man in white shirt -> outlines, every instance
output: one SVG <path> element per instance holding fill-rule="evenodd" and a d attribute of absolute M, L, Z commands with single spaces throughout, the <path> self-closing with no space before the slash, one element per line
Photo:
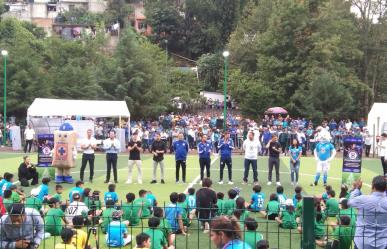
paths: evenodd
<path fill-rule="evenodd" d="M 74 216 L 78 216 L 80 215 L 87 218 L 89 210 L 85 203 L 84 203 L 80 201 L 81 197 L 79 193 L 74 193 L 73 197 L 73 201 L 69 204 L 65 211 L 65 218 L 68 223 L 68 224 L 72 224 L 72 220 Z"/>
<path fill-rule="evenodd" d="M 369 157 L 372 144 L 373 140 L 373 136 L 369 133 L 369 131 L 365 129 L 365 132 L 363 134 L 364 143 L 365 147 L 365 153 L 366 157 Z"/>
<path fill-rule="evenodd" d="M 243 184 L 247 184 L 248 180 L 248 176 L 250 167 L 251 164 L 253 171 L 253 176 L 254 184 L 258 183 L 258 179 L 257 162 L 258 154 L 261 149 L 261 145 L 259 141 L 254 139 L 254 132 L 249 130 L 248 137 L 244 142 L 243 145 L 243 150 L 245 151 L 244 168 L 244 173 Z"/>
<path fill-rule="evenodd" d="M 387 174 L 387 134 L 385 133 L 384 132 L 381 136 L 381 144 L 379 146 L 380 150 L 380 154 L 381 160 L 383 171 L 383 175 L 386 176 Z"/>
<path fill-rule="evenodd" d="M 27 153 L 27 146 L 28 148 L 28 154 L 29 152 L 30 154 L 33 141 L 35 135 L 35 131 L 31 128 L 31 125 L 28 125 L 25 130 L 24 132 L 25 140 L 24 153 Z"/>
<path fill-rule="evenodd" d="M 92 136 L 92 132 L 93 133 L 91 129 L 87 129 L 87 136 L 81 142 L 81 149 L 83 150 L 82 161 L 80 172 L 80 180 L 83 181 L 84 179 L 84 173 L 87 163 L 88 161 L 89 163 L 90 171 L 89 182 L 92 183 L 94 172 L 94 163 L 95 157 L 94 153 L 97 146 L 97 140 Z"/>

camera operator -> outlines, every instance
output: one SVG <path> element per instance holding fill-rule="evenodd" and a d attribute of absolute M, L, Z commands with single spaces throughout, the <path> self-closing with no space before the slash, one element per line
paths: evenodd
<path fill-rule="evenodd" d="M 0 224 L 0 248 L 6 248 L 29 249 L 34 249 L 38 248 L 44 236 L 44 224 L 39 212 L 34 209 L 30 208 L 24 208 L 24 205 L 19 203 L 14 203 L 11 207 L 9 213 L 1 217 Z"/>
<path fill-rule="evenodd" d="M 35 165 L 32 164 L 30 159 L 28 156 L 24 156 L 23 159 L 23 163 L 21 163 L 18 169 L 18 177 L 21 184 L 21 186 L 28 187 L 29 185 L 29 180 L 33 179 L 32 180 L 31 185 L 35 185 L 38 184 L 38 174 Z"/>

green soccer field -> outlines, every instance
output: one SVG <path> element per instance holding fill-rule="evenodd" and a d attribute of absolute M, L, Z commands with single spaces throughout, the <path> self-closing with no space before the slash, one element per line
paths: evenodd
<path fill-rule="evenodd" d="M 152 159 L 150 155 L 143 155 L 143 184 L 125 184 L 128 173 L 126 153 L 119 156 L 117 193 L 122 201 L 127 193 L 132 191 L 137 196 L 140 189 L 150 190 L 154 193 L 160 206 L 169 203 L 169 193 L 174 192 L 180 193 L 186 191 L 189 186 L 199 189 L 199 164 L 197 155 L 190 155 L 187 161 L 187 184 L 175 184 L 175 168 L 173 155 L 166 156 L 165 161 L 166 184 L 150 184 L 152 172 Z M 268 222 L 258 215 L 252 214 L 259 222 L 258 230 L 262 232 L 265 239 L 269 240 L 271 247 L 280 248 L 300 248 L 300 234 L 295 230 L 286 230 L 278 228 L 276 223 Z M 243 156 L 233 155 L 233 177 L 234 185 L 231 186 L 227 184 L 221 185 L 217 184 L 219 177 L 219 159 L 212 157 L 211 176 L 214 182 L 213 189 L 226 193 L 231 187 L 239 187 L 242 195 L 248 202 L 252 191 L 252 171 L 249 173 L 249 185 L 242 185 L 243 171 Z M 209 248 L 214 246 L 210 243 L 209 235 L 200 232 L 198 223 L 194 221 L 189 228 L 189 237 L 177 236 L 176 248 Z M 315 162 L 313 157 L 303 157 L 301 163 L 299 184 L 303 186 L 305 195 L 321 195 L 324 189 L 321 183 L 316 188 L 308 185 L 313 182 L 313 177 L 315 170 Z M 369 193 L 371 180 L 374 176 L 383 173 L 378 159 L 364 159 L 362 167 L 363 193 Z M 96 155 L 94 182 L 90 184 L 86 182 L 85 186 L 103 192 L 107 191 L 107 184 L 103 183 L 105 179 L 105 154 Z M 23 155 L 19 153 L 0 153 L 0 174 L 8 171 L 16 174 Z M 258 178 L 267 199 L 270 194 L 275 192 L 275 184 L 267 187 L 267 157 L 260 157 L 258 163 Z M 342 158 L 338 158 L 333 161 L 329 173 L 328 184 L 332 185 L 338 196 L 340 191 Z M 290 174 L 288 158 L 284 157 L 281 161 L 280 172 L 281 182 L 285 189 L 285 194 L 291 198 L 293 194 L 293 187 L 290 183 Z M 61 238 L 50 238 L 45 241 L 41 248 L 53 248 L 53 244 Z M 80 159 L 77 159 L 77 167 L 73 169 L 72 174 L 75 180 L 79 179 Z M 128 228 L 134 237 L 140 231 L 141 227 Z M 100 248 L 106 248 L 104 241 L 104 235 L 100 234 Z M 63 184 L 65 188 L 64 197 L 68 196 L 68 192 L 72 185 Z M 55 182 L 50 182 L 50 194 L 55 192 Z M 137 172 L 134 166 L 133 182 L 136 182 Z M 36 161 L 36 155 L 31 155 L 32 161 Z M 88 170 L 85 174 L 85 180 L 89 177 Z M 227 180 L 227 170 L 225 170 L 224 179 Z M 25 188 L 25 192 L 29 194 L 30 188 Z M 143 226 L 147 226 L 145 220 Z M 94 244 L 94 238 L 91 243 Z"/>

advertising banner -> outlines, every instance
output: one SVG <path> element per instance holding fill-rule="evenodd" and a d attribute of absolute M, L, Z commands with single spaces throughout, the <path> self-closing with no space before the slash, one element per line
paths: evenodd
<path fill-rule="evenodd" d="M 363 146 L 363 142 L 361 137 L 355 137 L 349 136 L 343 138 L 343 145 L 344 149 L 343 154 L 343 158 L 342 179 L 342 183 L 350 185 L 355 181 L 360 178 L 361 174 L 362 154 Z"/>
<path fill-rule="evenodd" d="M 54 134 L 38 134 L 37 139 L 38 137 L 38 166 L 41 167 L 47 167 L 51 166 L 52 162 L 52 154 L 51 152 L 54 146 Z"/>

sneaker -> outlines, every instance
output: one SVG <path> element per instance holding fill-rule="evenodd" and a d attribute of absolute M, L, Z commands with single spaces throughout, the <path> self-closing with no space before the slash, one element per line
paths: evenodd
<path fill-rule="evenodd" d="M 277 182 L 276 183 L 277 186 L 281 186 L 281 184 L 279 181 Z"/>
<path fill-rule="evenodd" d="M 243 181 L 242 184 L 243 185 L 245 185 L 249 183 L 247 181 Z"/>
<path fill-rule="evenodd" d="M 273 183 L 270 181 L 268 181 L 267 184 L 269 186 Z"/>
<path fill-rule="evenodd" d="M 323 186 L 326 187 L 327 186 L 327 182 L 326 184 L 325 182 Z"/>
<path fill-rule="evenodd" d="M 105 180 L 104 183 L 109 183 L 109 180 Z"/>
<path fill-rule="evenodd" d="M 253 187 L 254 186 L 259 184 L 258 181 L 254 181 L 253 183 Z"/>
<path fill-rule="evenodd" d="M 131 184 L 132 182 L 131 178 L 130 180 L 129 178 L 126 182 L 126 184 Z"/>
<path fill-rule="evenodd" d="M 119 182 L 116 180 L 114 180 L 114 183 L 117 184 Z"/>
<path fill-rule="evenodd" d="M 223 184 L 223 181 L 222 180 L 217 183 L 221 185 Z"/>
<path fill-rule="evenodd" d="M 149 183 L 152 184 L 156 184 L 158 182 L 155 180 L 153 180 Z"/>
<path fill-rule="evenodd" d="M 138 184 L 142 184 L 142 180 L 138 180 Z"/>
<path fill-rule="evenodd" d="M 162 178 L 161 183 L 161 184 L 165 184 L 165 182 Z"/>
<path fill-rule="evenodd" d="M 202 180 L 198 183 L 201 185 L 202 185 Z"/>
<path fill-rule="evenodd" d="M 234 183 L 231 181 L 228 182 L 229 185 L 233 185 Z"/>
<path fill-rule="evenodd" d="M 316 182 L 312 183 L 311 182 L 310 186 L 317 186 L 319 184 Z"/>
<path fill-rule="evenodd" d="M 89 179 L 89 183 L 93 183 L 93 179 Z"/>

